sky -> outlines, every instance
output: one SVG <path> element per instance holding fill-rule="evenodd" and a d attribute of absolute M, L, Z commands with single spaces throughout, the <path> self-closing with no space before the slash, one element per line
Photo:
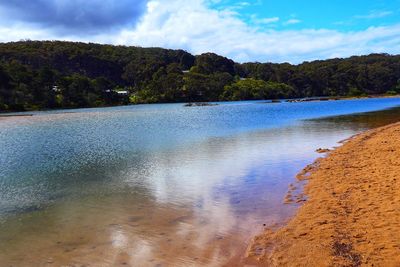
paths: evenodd
<path fill-rule="evenodd" d="M 26 39 L 35 40 L 63 40 L 149 47 L 160 47 L 185 50 L 194 54 L 213 52 L 230 58 L 238 62 L 256 61 L 261 62 L 281 62 L 300 63 L 304 61 L 377 53 L 400 54 L 400 0 L 245 0 L 241 1 L 229 0 L 28 0 L 0 0 L 0 42 L 18 41 Z"/>

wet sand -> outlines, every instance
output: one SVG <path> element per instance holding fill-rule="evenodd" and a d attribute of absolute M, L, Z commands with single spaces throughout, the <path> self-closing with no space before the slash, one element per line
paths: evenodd
<path fill-rule="evenodd" d="M 400 122 L 365 132 L 345 141 L 344 145 L 328 153 L 327 157 L 319 159 L 312 165 L 306 168 L 297 178 L 308 181 L 304 190 L 307 200 L 285 227 L 277 229 L 267 229 L 260 235 L 255 238 L 247 253 L 250 258 L 257 260 L 259 264 L 267 266 L 400 266 Z"/>

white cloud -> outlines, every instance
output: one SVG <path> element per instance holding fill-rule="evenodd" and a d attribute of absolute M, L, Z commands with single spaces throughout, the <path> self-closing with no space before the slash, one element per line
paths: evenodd
<path fill-rule="evenodd" d="M 365 54 L 375 52 L 400 53 L 400 24 L 388 26 L 374 27 L 359 31 L 349 32 L 342 32 L 335 30 L 318 29 L 284 30 L 261 29 L 249 25 L 234 13 L 230 11 L 210 9 L 205 1 L 201 0 L 186 1 L 182 0 L 151 0 L 148 4 L 146 13 L 138 24 L 135 29 L 126 29 L 112 35 L 108 34 L 91 36 L 78 40 L 117 44 L 136 45 L 145 47 L 152 46 L 171 48 L 181 48 L 195 54 L 211 51 L 231 58 L 237 61 L 256 61 L 289 62 L 296 63 L 309 60 Z M 25 38 L 38 39 L 60 39 L 75 40 L 79 38 L 72 36 L 57 36 L 42 30 L 36 30 L 25 25 L 20 25 L 10 29 L 0 29 L 0 40 L 7 41 Z"/>
<path fill-rule="evenodd" d="M 239 2 L 237 5 L 245 7 L 246 6 L 251 6 L 251 3 L 243 1 L 244 2 Z"/>
<path fill-rule="evenodd" d="M 393 12 L 391 11 L 381 11 L 373 10 L 375 11 L 371 11 L 369 14 L 365 15 L 358 15 L 354 16 L 354 18 L 359 19 L 370 19 L 381 18 L 389 16 L 393 14 Z"/>
<path fill-rule="evenodd" d="M 291 19 L 287 20 L 285 23 L 284 21 L 284 25 L 291 25 L 301 23 L 301 20 L 297 19 Z"/>
<path fill-rule="evenodd" d="M 278 22 L 281 19 L 278 17 L 263 18 L 259 18 L 253 17 L 252 21 L 257 24 L 269 24 Z"/>

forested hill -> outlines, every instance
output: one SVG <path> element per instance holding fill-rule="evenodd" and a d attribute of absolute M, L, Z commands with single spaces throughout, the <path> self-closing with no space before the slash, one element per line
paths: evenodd
<path fill-rule="evenodd" d="M 57 108 L 88 107 L 138 103 L 179 102 L 266 99 L 320 96 L 351 96 L 400 93 L 400 56 L 393 56 L 385 54 L 373 54 L 366 56 L 308 62 L 299 65 L 266 63 L 249 63 L 239 64 L 227 58 L 211 53 L 194 56 L 182 50 L 171 50 L 159 48 L 145 48 L 53 41 L 25 41 L 0 44 L 0 111 L 13 111 Z"/>

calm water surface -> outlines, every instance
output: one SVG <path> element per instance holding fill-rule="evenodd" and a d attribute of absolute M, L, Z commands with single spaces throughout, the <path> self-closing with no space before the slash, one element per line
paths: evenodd
<path fill-rule="evenodd" d="M 337 142 L 363 130 L 400 120 L 400 98 L 270 104 L 259 102 L 222 103 L 217 106 L 184 108 L 181 104 L 151 105 L 44 112 L 36 112 L 33 116 L 0 118 L 0 266 L 218 266 L 238 263 L 251 237 L 263 229 L 263 225 L 270 226 L 282 224 L 298 206 L 282 204 L 289 183 L 294 183 L 296 173 L 319 156 L 314 152 L 318 147 L 336 147 Z"/>

